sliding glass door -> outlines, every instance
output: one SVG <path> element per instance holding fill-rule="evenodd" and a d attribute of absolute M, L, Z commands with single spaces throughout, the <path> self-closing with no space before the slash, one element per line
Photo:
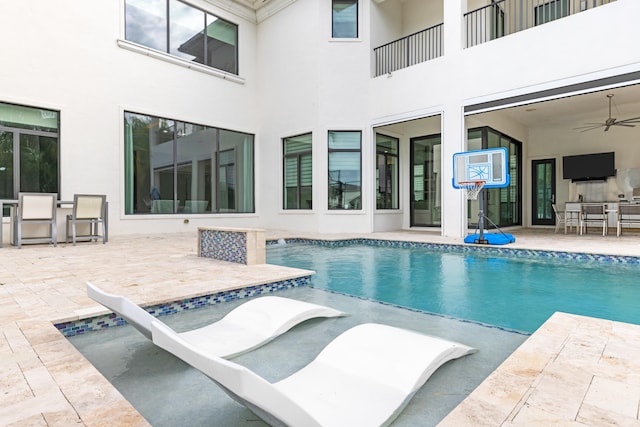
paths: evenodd
<path fill-rule="evenodd" d="M 489 127 L 482 127 L 468 130 L 468 151 L 491 148 L 506 148 L 508 153 L 508 163 L 510 179 L 509 187 L 488 189 L 483 190 L 485 195 L 483 209 L 489 220 L 501 227 L 517 225 L 522 225 L 521 200 L 521 143 L 516 140 Z M 468 222 L 470 228 L 476 228 L 478 220 L 477 214 L 479 207 L 477 200 L 468 201 Z"/>

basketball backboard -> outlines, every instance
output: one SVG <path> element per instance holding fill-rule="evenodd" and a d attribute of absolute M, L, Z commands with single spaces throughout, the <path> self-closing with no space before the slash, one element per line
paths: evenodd
<path fill-rule="evenodd" d="M 456 153 L 453 156 L 453 187 L 459 189 L 469 187 L 460 183 L 474 181 L 485 181 L 484 188 L 502 188 L 508 186 L 510 181 L 508 170 L 508 153 L 506 148 L 494 148 Z"/>

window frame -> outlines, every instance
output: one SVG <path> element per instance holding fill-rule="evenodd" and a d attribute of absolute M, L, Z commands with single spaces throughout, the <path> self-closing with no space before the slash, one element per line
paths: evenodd
<path fill-rule="evenodd" d="M 133 39 L 133 35 L 128 35 L 129 30 L 127 9 L 129 0 L 124 0 L 123 15 L 123 36 L 124 40 L 119 40 L 118 45 L 127 49 L 142 53 L 149 52 L 148 56 L 185 66 L 187 68 L 205 72 L 214 71 L 210 74 L 216 74 L 221 73 L 226 76 L 239 77 L 240 69 L 239 53 L 240 35 L 240 25 L 216 14 L 181 0 L 163 0 L 165 8 L 164 13 L 164 49 L 159 49 L 141 42 Z M 170 14 L 171 2 L 176 2 L 202 13 L 203 15 L 203 29 L 198 34 L 206 35 L 207 33 L 209 18 L 213 17 L 234 27 L 235 29 L 234 63 L 233 70 L 218 68 L 207 64 L 210 62 L 207 58 L 207 37 L 203 37 L 203 59 L 201 62 L 187 59 L 181 56 L 175 55 L 171 53 L 171 35 L 172 23 Z M 157 51 L 157 55 L 152 53 Z"/>
<path fill-rule="evenodd" d="M 160 214 L 177 215 L 206 214 L 210 215 L 229 214 L 256 214 L 256 188 L 255 135 L 247 132 L 237 131 L 128 110 L 123 110 L 124 134 L 124 214 L 134 216 L 154 216 Z M 198 181 L 199 189 L 196 194 L 189 193 L 189 199 L 181 200 L 178 187 L 181 170 L 188 162 L 181 161 L 182 152 L 180 148 L 189 136 L 206 131 L 213 135 L 205 148 L 211 153 L 211 158 L 197 158 L 199 162 L 209 160 L 211 169 L 203 172 L 204 180 Z M 153 126 L 149 126 L 149 133 L 146 137 L 148 145 L 159 141 L 159 145 L 171 142 L 172 146 L 159 153 L 171 156 L 170 162 L 156 167 L 151 163 L 151 149 L 141 145 L 136 150 L 136 128 L 129 125 L 128 120 L 133 121 L 137 116 L 158 125 L 158 130 L 153 130 Z M 225 193 L 233 195 L 233 209 L 223 204 L 220 183 L 231 184 Z M 155 173 L 171 171 L 173 183 L 165 186 L 160 185 L 160 176 L 156 180 Z M 164 134 L 163 128 L 174 130 L 171 137 L 160 140 L 151 138 L 151 132 L 155 132 L 160 136 Z M 221 181 L 220 173 L 230 168 L 234 171 L 233 182 L 227 180 Z M 171 212 L 166 211 L 167 204 L 163 202 L 154 213 L 155 200 L 172 200 L 173 208 Z M 230 152 L 234 153 L 234 163 L 223 162 L 221 155 Z M 152 171 L 154 175 L 147 184 L 143 178 L 137 180 L 136 176 L 151 176 Z M 147 164 L 148 169 L 138 170 L 138 163 Z M 161 197 L 159 192 L 171 193 L 171 198 Z M 203 212 L 199 204 L 204 201 L 209 201 Z M 235 137 L 242 137 L 251 141 L 234 141 Z M 145 150 L 149 150 L 148 159 L 144 157 Z M 191 202 L 188 212 L 186 202 Z M 251 177 L 246 175 L 250 167 Z M 250 143 L 250 148 L 242 145 Z M 135 162 L 136 157 L 142 159 Z M 244 158 L 245 162 L 237 161 Z M 199 168 L 200 163 L 194 165 Z M 235 154 L 241 148 L 240 153 Z"/>
<path fill-rule="evenodd" d="M 400 210 L 399 201 L 399 191 L 400 193 L 399 176 L 400 165 L 399 158 L 399 138 L 394 137 L 376 132 L 375 136 L 376 138 L 376 162 L 375 160 L 376 167 L 376 210 Z M 381 194 L 380 189 L 380 169 L 379 156 L 381 155 L 385 156 L 385 165 L 389 165 L 388 164 L 386 159 L 390 157 L 395 159 L 395 172 L 392 176 L 391 187 L 391 200 L 390 200 L 392 207 L 378 206 L 378 196 Z M 382 150 L 378 144 L 378 136 L 394 141 L 395 145 L 394 152 L 390 153 L 387 151 Z"/>
<path fill-rule="evenodd" d="M 327 209 L 331 211 L 344 211 L 363 210 L 362 195 L 363 195 L 362 180 L 362 138 L 363 132 L 360 130 L 329 130 L 327 134 L 327 205 Z M 359 181 L 359 195 L 350 200 L 348 204 L 340 203 L 335 207 L 331 207 L 331 196 L 332 190 L 331 177 L 331 154 L 336 154 L 338 153 L 358 153 Z M 331 133 L 354 133 L 358 134 L 358 148 L 331 148 Z M 344 207 L 351 205 L 351 202 L 359 197 L 360 202 L 358 207 Z M 343 194 L 338 197 L 343 197 Z M 342 191 L 344 194 L 345 190 Z"/>
<path fill-rule="evenodd" d="M 311 131 L 307 133 L 300 134 L 293 136 L 282 138 L 282 158 L 283 166 L 282 185 L 283 191 L 282 210 L 313 210 L 313 136 Z M 292 187 L 287 187 L 287 159 L 294 158 L 296 163 L 297 182 L 295 187 L 296 189 L 296 207 L 287 207 L 287 189 Z M 310 188 L 311 196 L 310 205 L 306 207 L 302 206 L 302 190 L 304 186 L 302 184 L 302 156 L 311 156 L 311 161 L 310 165 L 311 183 Z M 308 136 L 310 141 L 309 150 L 300 151 L 292 153 L 288 153 L 286 148 L 287 142 L 295 142 L 294 139 Z"/>
<path fill-rule="evenodd" d="M 336 40 L 358 40 L 360 37 L 360 0 L 332 0 L 331 5 L 331 39 Z M 351 36 L 336 36 L 335 13 L 335 7 L 337 3 L 345 3 L 348 2 L 353 2 L 356 8 L 355 19 L 354 26 L 355 24 L 355 35 Z"/>
<path fill-rule="evenodd" d="M 5 102 L 0 102 L 0 105 L 11 107 L 15 107 L 43 112 L 55 113 L 56 117 L 55 122 L 55 131 L 49 130 L 33 125 L 17 126 L 19 124 L 4 123 L 3 116 L 0 116 L 0 132 L 10 134 L 12 148 L 11 159 L 12 163 L 11 168 L 12 192 L 11 197 L 2 197 L 10 199 L 17 199 L 18 193 L 27 191 L 46 192 L 53 192 L 58 194 L 58 198 L 60 197 L 61 175 L 61 154 L 60 143 L 61 111 L 53 109 L 28 105 Z M 55 169 L 56 176 L 55 181 L 55 188 L 46 188 L 32 189 L 24 188 L 23 186 L 21 169 L 23 165 L 22 152 L 23 136 L 41 138 L 41 137 L 54 139 L 56 148 Z M 0 172 L 5 172 L 7 167 Z"/>
<path fill-rule="evenodd" d="M 542 25 L 571 15 L 570 10 L 571 5 L 569 0 L 551 0 L 544 3 L 534 6 L 534 26 Z"/>

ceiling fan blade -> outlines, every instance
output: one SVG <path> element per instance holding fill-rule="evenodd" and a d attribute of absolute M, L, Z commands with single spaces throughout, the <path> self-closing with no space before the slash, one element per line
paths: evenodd
<path fill-rule="evenodd" d="M 584 125 L 578 127 L 572 128 L 575 129 L 580 129 L 590 127 L 604 126 L 607 124 L 603 123 L 584 123 Z"/>
<path fill-rule="evenodd" d="M 592 124 L 586 124 L 588 125 L 573 128 L 573 130 L 590 130 L 605 126 L 605 124 L 599 123 L 594 123 Z"/>
<path fill-rule="evenodd" d="M 614 124 L 617 126 L 630 127 L 635 127 L 635 125 L 631 124 L 624 123 L 620 122 Z"/>
<path fill-rule="evenodd" d="M 623 120 L 622 120 L 616 123 L 640 123 L 640 117 L 634 117 L 636 118 L 631 118 Z"/>
<path fill-rule="evenodd" d="M 590 131 L 603 127 L 604 126 L 594 126 L 578 130 L 582 133 Z"/>
<path fill-rule="evenodd" d="M 605 132 L 609 130 L 610 129 L 610 125 L 607 125 L 604 130 Z"/>

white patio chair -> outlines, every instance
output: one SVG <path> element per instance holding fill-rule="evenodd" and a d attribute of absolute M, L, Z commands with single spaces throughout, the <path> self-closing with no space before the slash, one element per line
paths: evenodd
<path fill-rule="evenodd" d="M 580 235 L 587 232 L 587 228 L 589 224 L 595 224 L 601 227 L 603 236 L 607 235 L 607 219 L 606 204 L 602 203 L 595 204 L 582 204 L 580 218 Z"/>
<path fill-rule="evenodd" d="M 564 229 L 564 234 L 568 233 L 567 232 L 567 226 L 566 221 L 565 212 L 559 212 L 557 209 L 556 204 L 552 204 L 553 211 L 555 216 L 555 232 L 556 234 L 562 225 Z"/>
<path fill-rule="evenodd" d="M 106 195 L 75 194 L 74 199 L 72 214 L 66 216 L 66 244 L 71 236 L 74 247 L 78 239 L 83 240 L 97 240 L 102 237 L 103 244 L 107 242 L 106 219 Z M 77 224 L 88 224 L 88 234 L 77 235 Z M 101 227 L 101 235 L 99 232 L 99 227 Z"/>
<path fill-rule="evenodd" d="M 57 226 L 56 219 L 57 197 L 57 193 L 24 193 L 20 192 L 19 196 L 15 219 L 16 243 L 19 249 L 23 243 L 52 243 L 57 247 Z M 30 224 L 45 224 L 49 226 L 49 231 L 48 236 L 31 237 L 27 238 L 23 237 L 24 233 L 23 227 Z"/>
<path fill-rule="evenodd" d="M 618 208 L 617 223 L 617 236 L 619 237 L 622 233 L 622 227 L 626 225 L 629 226 L 640 226 L 640 204 L 619 204 Z"/>

